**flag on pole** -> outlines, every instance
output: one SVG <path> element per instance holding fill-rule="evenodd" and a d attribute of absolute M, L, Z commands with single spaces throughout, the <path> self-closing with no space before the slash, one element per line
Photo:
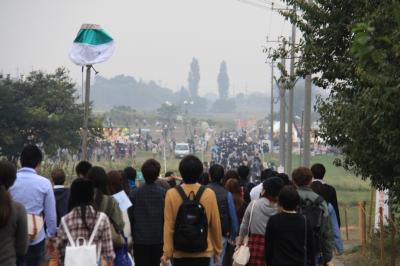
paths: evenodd
<path fill-rule="evenodd" d="M 105 61 L 109 59 L 112 55 L 115 49 L 115 44 L 113 38 L 104 31 L 99 25 L 93 24 L 83 24 L 74 41 L 71 49 L 69 53 L 69 57 L 75 64 L 80 65 L 90 65 L 100 63 Z"/>

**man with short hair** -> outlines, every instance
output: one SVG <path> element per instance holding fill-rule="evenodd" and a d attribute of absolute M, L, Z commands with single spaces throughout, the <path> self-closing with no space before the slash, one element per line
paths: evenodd
<path fill-rule="evenodd" d="M 238 167 L 237 171 L 240 178 L 239 182 L 240 184 L 241 191 L 243 200 L 248 204 L 251 202 L 250 193 L 251 189 L 255 186 L 249 180 L 250 168 L 244 165 L 242 165 Z"/>
<path fill-rule="evenodd" d="M 70 189 L 64 186 L 66 175 L 65 177 L 65 172 L 61 169 L 56 168 L 58 169 L 54 169 L 51 173 L 51 178 L 53 182 L 54 186 L 53 187 L 56 203 L 57 219 L 57 227 L 59 227 L 60 221 L 62 217 L 68 213 L 68 208 L 70 193 Z"/>
<path fill-rule="evenodd" d="M 207 220 L 208 227 L 207 246 L 204 252 L 185 252 L 177 249 L 174 245 L 174 236 L 175 224 L 178 212 L 183 202 L 183 200 L 177 188 L 168 190 L 165 201 L 164 220 L 164 241 L 163 256 L 161 259 L 163 266 L 167 266 L 169 260 L 172 260 L 174 266 L 209 266 L 212 255 L 214 260 L 214 265 L 219 265 L 219 256 L 222 250 L 221 227 L 217 201 L 215 193 L 209 188 L 202 189 L 200 184 L 198 183 L 200 175 L 203 173 L 203 166 L 200 160 L 192 154 L 183 158 L 179 165 L 179 170 L 183 179 L 183 183 L 180 187 L 187 196 L 196 195 L 198 191 L 203 190 L 203 193 L 199 200 L 200 205 L 204 208 Z"/>
<path fill-rule="evenodd" d="M 155 184 L 155 182 L 158 178 L 161 168 L 160 163 L 153 159 L 149 159 L 143 163 L 141 170 L 145 180 L 145 184 L 132 191 L 130 198 L 133 206 L 128 209 L 128 214 L 130 222 L 134 246 L 134 254 L 135 264 L 139 266 L 159 266 L 163 248 L 163 236 L 164 208 L 165 190 L 160 186 Z"/>
<path fill-rule="evenodd" d="M 27 254 L 22 260 L 22 265 L 33 266 L 41 266 L 45 256 L 45 244 L 46 236 L 51 239 L 56 235 L 57 227 L 56 207 L 54 194 L 51 182 L 46 178 L 38 174 L 43 157 L 41 150 L 36 145 L 28 145 L 22 150 L 20 157 L 20 161 L 22 168 L 17 171 L 17 178 L 14 184 L 10 189 L 10 192 L 14 200 L 22 204 L 26 209 L 27 213 L 43 217 L 46 226 L 39 232 L 36 238 L 31 241 Z M 46 232 L 44 228 L 48 229 Z"/>
<path fill-rule="evenodd" d="M 339 229 L 341 224 L 340 221 L 340 215 L 337 198 L 337 194 L 335 188 L 332 186 L 324 182 L 323 178 L 324 178 L 326 171 L 326 170 L 323 164 L 317 163 L 317 164 L 312 165 L 311 170 L 313 174 L 314 180 L 313 182 L 318 182 L 322 184 L 322 195 L 325 200 L 329 203 L 331 203 L 335 211 L 339 227 Z"/>
<path fill-rule="evenodd" d="M 322 259 L 321 264 L 325 265 L 327 263 L 332 259 L 333 254 L 334 241 L 334 237 L 330 220 L 329 215 L 327 203 L 317 194 L 310 187 L 313 179 L 313 175 L 310 169 L 305 167 L 299 167 L 292 172 L 292 178 L 297 188 L 297 190 L 302 202 L 309 201 L 313 203 L 320 202 L 318 206 L 323 211 L 323 215 L 318 234 L 316 237 L 317 242 L 319 242 L 319 247 L 317 246 L 315 251 L 317 252 L 316 257 L 323 256 L 319 259 Z"/>
<path fill-rule="evenodd" d="M 224 176 L 224 169 L 221 165 L 215 164 L 209 168 L 210 182 L 207 187 L 211 189 L 215 192 L 220 216 L 222 235 L 222 251 L 220 255 L 219 262 L 222 264 L 226 249 L 227 245 L 229 239 L 233 241 L 235 240 L 239 230 L 239 224 L 234 203 L 232 194 L 228 191 L 222 186 L 221 181 Z M 210 265 L 214 265 L 212 260 Z"/>
<path fill-rule="evenodd" d="M 77 177 L 86 178 L 86 176 L 89 171 L 92 167 L 92 164 L 90 162 L 86 161 L 80 161 L 75 168 L 75 169 L 77 176 Z"/>
<path fill-rule="evenodd" d="M 261 183 L 251 189 L 250 193 L 250 197 L 252 201 L 260 198 L 261 193 L 263 189 L 263 182 L 269 179 L 270 178 L 277 176 L 278 173 L 277 172 L 273 170 L 268 168 L 269 169 L 264 169 L 261 173 L 260 179 Z"/>

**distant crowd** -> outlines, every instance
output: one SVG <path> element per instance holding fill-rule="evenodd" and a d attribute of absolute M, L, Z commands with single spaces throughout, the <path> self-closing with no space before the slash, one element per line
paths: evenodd
<path fill-rule="evenodd" d="M 96 265 L 137 266 L 182 265 L 186 266 L 231 265 L 267 266 L 331 265 L 334 254 L 343 254 L 343 245 L 340 233 L 340 220 L 336 192 L 334 188 L 324 182 L 325 170 L 323 164 L 315 164 L 311 168 L 301 167 L 294 170 L 290 177 L 283 173 L 278 173 L 271 169 L 265 169 L 260 172 L 256 183 L 250 182 L 251 169 L 244 164 L 229 168 L 216 162 L 206 165 L 193 155 L 186 156 L 179 164 L 179 173 L 168 172 L 160 178 L 161 165 L 154 159 L 149 159 L 143 163 L 140 170 L 144 178 L 144 183 L 136 182 L 137 171 L 131 167 L 107 172 L 101 167 L 82 160 L 76 167 L 76 177 L 70 186 L 65 184 L 66 176 L 63 169 L 54 169 L 49 179 L 40 175 L 40 169 L 43 158 L 42 151 L 36 146 L 30 145 L 21 150 L 19 170 L 9 161 L 0 161 L 0 265 L 37 266 L 42 265 L 89 266 Z"/>

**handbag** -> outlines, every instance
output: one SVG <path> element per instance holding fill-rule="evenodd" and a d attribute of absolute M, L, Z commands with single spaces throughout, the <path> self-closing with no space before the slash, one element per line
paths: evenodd
<path fill-rule="evenodd" d="M 43 216 L 32 214 L 27 214 L 28 235 L 29 242 L 30 241 L 32 241 L 36 239 L 41 231 L 44 225 L 44 221 L 42 217 Z"/>
<path fill-rule="evenodd" d="M 254 201 L 254 202 L 251 209 L 249 222 L 247 235 L 245 236 L 244 240 L 244 244 L 239 247 L 234 253 L 233 258 L 233 266 L 244 266 L 249 262 L 250 258 L 250 250 L 247 244 L 248 244 L 248 240 L 250 231 L 250 227 L 252 219 L 253 214 L 253 210 L 256 203 L 256 201 Z"/>
<path fill-rule="evenodd" d="M 62 226 L 63 226 L 68 239 L 70 245 L 66 247 L 65 253 L 64 264 L 66 266 L 97 266 L 100 258 L 101 250 L 101 246 L 96 250 L 96 245 L 92 244 L 95 236 L 98 230 L 100 223 L 105 216 L 102 212 L 99 216 L 88 242 L 82 237 L 78 237 L 75 243 L 70 232 L 67 226 L 64 218 L 61 219 Z"/>
<path fill-rule="evenodd" d="M 126 237 L 124 235 L 123 237 L 125 242 L 122 248 L 119 249 L 115 251 L 115 254 L 116 256 L 113 262 L 113 266 L 134 266 L 133 260 L 129 252 L 128 251 L 128 242 Z"/>

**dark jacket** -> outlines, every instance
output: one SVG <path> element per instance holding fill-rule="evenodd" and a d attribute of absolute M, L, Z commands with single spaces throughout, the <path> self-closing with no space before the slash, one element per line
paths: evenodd
<path fill-rule="evenodd" d="M 133 241 L 135 244 L 146 245 L 150 245 L 163 244 L 163 235 L 164 213 L 164 204 L 166 191 L 160 186 L 156 184 L 149 184 L 145 183 L 144 185 L 138 188 L 131 193 L 130 198 L 132 205 L 128 210 L 128 214 L 131 226 Z"/>
<path fill-rule="evenodd" d="M 213 182 L 207 185 L 207 187 L 211 189 L 215 192 L 217 200 L 218 207 L 220 215 L 221 226 L 222 234 L 226 237 L 230 235 L 231 227 L 231 222 L 229 213 L 228 198 L 228 192 L 222 185 L 218 183 Z"/>
<path fill-rule="evenodd" d="M 321 184 L 323 193 L 321 196 L 329 203 L 332 204 L 336 214 L 339 227 L 340 229 L 341 224 L 340 220 L 340 216 L 337 198 L 337 194 L 335 188 L 328 184 L 320 182 L 322 181 L 316 180 L 315 179 L 314 183 L 317 182 Z"/>
<path fill-rule="evenodd" d="M 69 188 L 61 187 L 56 187 L 54 188 L 54 192 L 56 203 L 57 225 L 58 228 L 60 223 L 61 218 L 67 214 L 68 212 L 68 207 L 70 195 L 70 190 Z"/>

